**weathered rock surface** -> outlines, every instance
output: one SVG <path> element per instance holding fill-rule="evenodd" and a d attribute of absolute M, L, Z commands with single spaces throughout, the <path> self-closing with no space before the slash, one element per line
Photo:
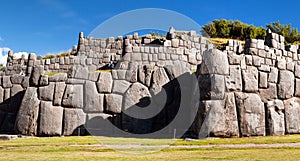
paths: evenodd
<path fill-rule="evenodd" d="M 262 101 L 266 103 L 267 102 L 272 100 L 277 99 L 277 84 L 272 83 L 268 83 L 268 88 L 266 89 L 259 89 L 259 96 L 261 97 Z"/>
<path fill-rule="evenodd" d="M 264 105 L 261 100 L 260 97 L 256 94 L 250 94 L 238 92 L 236 94 L 235 92 L 236 99 L 236 103 L 238 111 L 238 118 L 240 126 L 241 134 L 243 136 L 264 136 L 265 134 L 265 114 Z"/>
<path fill-rule="evenodd" d="M 64 111 L 64 115 L 63 124 L 64 126 L 63 135 L 69 136 L 70 135 L 83 135 L 84 133 L 83 125 L 85 124 L 86 120 L 86 115 L 83 111 L 82 109 L 73 109 L 65 108 Z"/>
<path fill-rule="evenodd" d="M 66 84 L 63 82 L 56 82 L 55 85 L 54 96 L 53 105 L 56 106 L 61 106 L 64 92 L 65 90 Z"/>
<path fill-rule="evenodd" d="M 284 135 L 285 133 L 285 127 L 284 110 L 284 106 L 283 101 L 279 100 L 274 100 L 276 101 L 271 101 L 267 102 L 267 121 L 266 119 L 267 125 L 267 134 L 270 135 Z"/>
<path fill-rule="evenodd" d="M 38 86 L 39 84 L 40 77 L 44 72 L 44 67 L 40 65 L 38 66 L 33 67 L 33 68 L 30 79 L 30 84 L 34 86 Z"/>
<path fill-rule="evenodd" d="M 163 86 L 169 82 L 170 81 L 167 74 L 164 69 L 165 68 L 156 68 L 153 73 L 152 79 L 152 83 L 150 84 L 152 84 L 151 89 L 152 90 L 154 95 L 158 94 L 159 93 L 160 93 L 163 88 Z"/>
<path fill-rule="evenodd" d="M 59 106 L 52 106 L 52 102 L 47 102 L 43 101 L 41 102 L 40 111 L 40 116 L 39 129 L 38 134 L 41 136 L 58 136 L 62 135 L 63 117 L 63 108 Z"/>
<path fill-rule="evenodd" d="M 106 94 L 105 96 L 106 108 L 106 112 L 110 113 L 117 114 L 122 112 L 122 105 L 123 97 L 121 95 L 113 94 Z"/>
<path fill-rule="evenodd" d="M 83 79 L 85 80 L 88 79 L 88 69 L 87 67 L 77 66 L 73 66 L 68 72 L 68 78 L 72 78 Z"/>
<path fill-rule="evenodd" d="M 300 132 L 300 99 L 298 98 L 290 98 L 292 99 L 285 100 L 284 103 L 285 109 L 286 129 L 286 133 L 291 134 L 299 134 Z"/>
<path fill-rule="evenodd" d="M 47 86 L 41 87 L 39 87 L 39 99 L 45 101 L 53 101 L 54 92 L 55 84 L 54 82 L 49 82 L 51 83 Z"/>
<path fill-rule="evenodd" d="M 279 73 L 279 78 L 278 93 L 278 97 L 282 99 L 285 99 L 292 98 L 294 94 L 294 74 L 292 72 L 285 70 L 281 70 Z"/>
<path fill-rule="evenodd" d="M 83 108 L 83 86 L 81 85 L 70 85 L 68 84 L 66 88 L 65 92 L 63 96 L 62 104 L 64 107 L 79 108 Z"/>
<path fill-rule="evenodd" d="M 112 89 L 113 81 L 112 76 L 110 72 L 103 72 L 105 73 L 100 73 L 99 79 L 97 83 L 97 88 L 99 93 L 111 93 Z"/>
<path fill-rule="evenodd" d="M 127 82 L 129 81 L 123 80 L 115 80 L 113 84 L 113 93 L 121 94 L 122 95 L 126 92 L 129 87 L 130 87 L 131 83 Z"/>
<path fill-rule="evenodd" d="M 209 49 L 211 50 L 204 51 L 203 58 L 203 67 L 201 67 L 201 74 L 215 74 L 228 75 L 229 73 L 229 66 L 227 54 L 223 52 L 216 49 Z"/>
<path fill-rule="evenodd" d="M 140 102 L 143 98 L 148 98 L 152 96 L 150 94 L 148 88 L 140 83 L 134 83 L 127 91 L 125 94 L 124 99 L 124 108 L 125 110 L 135 105 Z"/>
<path fill-rule="evenodd" d="M 234 94 L 232 93 L 228 93 L 225 100 L 221 100 L 205 101 L 204 100 L 203 105 L 200 110 L 204 112 L 205 113 L 199 114 L 203 117 L 200 120 L 200 124 L 201 126 L 197 128 L 200 129 L 198 136 L 198 137 L 202 138 L 207 137 L 231 137 L 235 136 L 235 137 L 239 136 L 239 132 L 237 116 L 235 100 Z"/>
<path fill-rule="evenodd" d="M 86 112 L 103 112 L 103 106 L 104 102 L 103 99 L 103 95 L 99 94 L 98 94 L 97 90 L 96 83 L 91 81 L 86 81 L 84 91 L 84 110 Z"/>
<path fill-rule="evenodd" d="M 50 77 L 49 78 L 49 82 L 65 82 L 67 79 L 67 73 L 59 73 L 54 75 Z"/>
<path fill-rule="evenodd" d="M 24 78 L 24 76 L 17 74 L 15 74 L 11 76 L 11 82 L 14 84 L 21 84 Z"/>
<path fill-rule="evenodd" d="M 49 80 L 47 75 L 42 75 L 40 78 L 40 80 L 39 85 L 42 86 L 47 86 L 49 84 Z"/>
<path fill-rule="evenodd" d="M 168 65 L 164 66 L 165 69 L 170 79 L 172 80 L 180 76 L 185 73 L 190 72 L 190 69 L 185 65 L 187 64 L 179 61 L 175 61 L 173 65 Z"/>
<path fill-rule="evenodd" d="M 25 135 L 36 135 L 37 133 L 37 127 L 38 123 L 37 122 L 39 110 L 39 106 L 40 102 L 37 95 L 37 89 L 33 87 L 29 87 L 26 91 L 16 119 L 16 129 L 20 134 Z"/>
<path fill-rule="evenodd" d="M 154 66 L 152 65 L 143 65 L 145 66 L 141 66 L 139 69 L 139 73 L 138 71 L 139 76 L 139 80 L 140 82 L 148 87 L 150 86 L 152 74 L 154 70 Z"/>
<path fill-rule="evenodd" d="M 249 66 L 248 65 L 247 69 L 242 71 L 243 81 L 244 87 L 244 91 L 249 92 L 257 92 L 258 90 L 258 72 L 257 68 Z"/>
<path fill-rule="evenodd" d="M 11 88 L 12 86 L 12 84 L 9 76 L 3 76 L 2 80 L 3 78 L 2 83 L 3 88 Z"/>
<path fill-rule="evenodd" d="M 201 100 L 223 100 L 225 96 L 225 77 L 222 75 L 213 74 L 209 75 L 201 75 L 199 78 L 200 92 L 200 96 Z"/>
<path fill-rule="evenodd" d="M 241 67 L 237 65 L 231 65 L 230 68 L 230 72 L 229 76 L 224 77 L 226 78 L 226 87 L 228 91 L 241 91 L 242 89 L 242 80 L 241 71 Z"/>

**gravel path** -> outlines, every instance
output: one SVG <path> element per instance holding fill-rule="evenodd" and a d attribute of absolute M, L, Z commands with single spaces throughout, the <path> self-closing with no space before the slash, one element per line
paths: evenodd
<path fill-rule="evenodd" d="M 164 148 L 180 149 L 184 148 L 189 149 L 201 149 L 220 148 L 279 148 L 283 147 L 296 148 L 300 148 L 300 143 L 279 143 L 277 144 L 229 144 L 211 145 L 190 145 L 192 146 L 185 145 L 179 146 L 161 145 L 156 146 L 148 145 L 105 145 L 101 144 L 93 145 L 86 145 L 89 146 L 99 146 L 114 149 L 137 149 L 141 148 L 145 149 Z M 81 146 L 83 145 L 79 145 L 77 146 Z"/>

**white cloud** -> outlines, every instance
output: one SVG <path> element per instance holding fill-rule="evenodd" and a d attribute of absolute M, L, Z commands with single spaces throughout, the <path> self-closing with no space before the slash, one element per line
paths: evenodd
<path fill-rule="evenodd" d="M 2 48 L 0 48 L 0 64 L 3 64 L 5 67 L 7 63 L 8 51 L 12 49 L 5 47 Z M 21 58 L 24 53 L 26 59 L 27 58 L 28 58 L 29 53 L 27 52 L 16 52 L 18 53 L 14 53 L 14 57 L 17 58 Z"/>
<path fill-rule="evenodd" d="M 8 54 L 7 56 L 9 49 L 10 51 L 10 48 L 4 47 L 2 48 L 0 48 L 0 64 L 3 64 L 5 67 L 7 62 L 7 58 Z"/>
<path fill-rule="evenodd" d="M 18 53 L 14 53 L 14 57 L 19 58 L 23 57 L 21 56 L 24 55 L 25 55 L 25 59 L 27 59 L 29 54 L 28 52 L 16 52 Z"/>

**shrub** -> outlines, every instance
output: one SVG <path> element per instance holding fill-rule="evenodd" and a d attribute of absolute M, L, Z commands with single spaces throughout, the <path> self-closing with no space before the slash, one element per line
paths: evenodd
<path fill-rule="evenodd" d="M 234 21 L 230 20 L 220 19 L 222 20 L 215 20 L 212 22 L 210 22 L 203 26 L 201 31 L 203 35 L 204 34 L 206 33 L 212 38 L 225 38 L 234 39 L 245 40 L 249 38 L 258 38 L 262 39 L 264 38 L 266 34 L 266 30 L 262 27 L 256 27 L 253 25 L 249 25 L 237 20 Z"/>
<path fill-rule="evenodd" d="M 70 55 L 70 52 L 64 52 L 59 54 L 58 55 L 57 53 L 56 58 L 65 57 Z"/>
<path fill-rule="evenodd" d="M 50 54 L 47 55 L 42 58 L 45 59 L 50 59 L 56 57 L 54 55 Z"/>
<path fill-rule="evenodd" d="M 299 28 L 295 28 L 290 25 L 292 24 L 288 24 L 286 25 L 280 24 L 279 20 L 278 22 L 273 22 L 269 24 L 267 24 L 267 27 L 271 29 L 273 33 L 274 32 L 284 36 L 285 38 L 286 43 L 290 43 L 289 44 L 299 41 L 300 41 L 300 35 L 298 29 Z"/>

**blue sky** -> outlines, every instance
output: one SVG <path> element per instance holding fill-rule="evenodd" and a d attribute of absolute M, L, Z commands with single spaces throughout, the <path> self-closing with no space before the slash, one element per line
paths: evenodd
<path fill-rule="evenodd" d="M 289 23 L 296 27 L 300 26 L 299 10 L 300 2 L 295 0 L 289 1 L 274 1 L 269 0 L 265 1 L 251 0 L 253 1 L 229 0 L 202 1 L 198 0 L 153 0 L 149 1 L 143 0 L 85 0 L 29 0 L 25 1 L 19 0 L 12 0 L 8 1 L 2 1 L 0 5 L 0 17 L 1 21 L 0 28 L 0 48 L 5 49 L 9 48 L 17 52 L 33 52 L 42 55 L 49 53 L 58 53 L 69 49 L 78 42 L 78 33 L 81 31 L 87 35 L 100 24 L 106 20 L 114 16 L 127 11 L 143 8 L 161 8 L 176 11 L 189 17 L 201 25 L 203 25 L 210 21 L 223 18 L 235 20 L 240 20 L 246 23 L 258 26 L 263 26 L 267 23 L 279 20 L 282 23 L 287 24 Z"/>

